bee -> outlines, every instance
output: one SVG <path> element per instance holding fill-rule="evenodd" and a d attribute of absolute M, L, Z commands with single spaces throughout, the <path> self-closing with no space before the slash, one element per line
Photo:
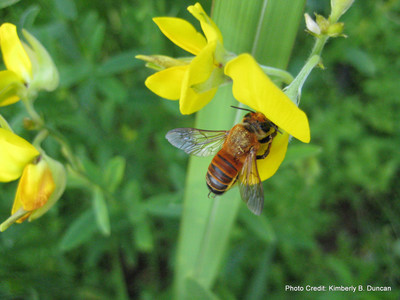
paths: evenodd
<path fill-rule="evenodd" d="M 263 188 L 257 168 L 256 160 L 265 158 L 269 153 L 272 141 L 279 131 L 278 127 L 265 117 L 263 113 L 232 106 L 234 108 L 248 111 L 240 123 L 233 126 L 231 130 L 223 131 L 204 130 L 192 128 L 179 128 L 169 131 L 166 135 L 166 139 L 174 146 L 184 151 L 189 154 L 202 157 L 206 156 L 215 155 L 212 160 L 208 168 L 206 176 L 206 183 L 210 191 L 214 196 L 223 194 L 238 181 L 241 197 L 247 204 L 248 208 L 256 215 L 260 215 L 263 209 L 264 197 Z"/>

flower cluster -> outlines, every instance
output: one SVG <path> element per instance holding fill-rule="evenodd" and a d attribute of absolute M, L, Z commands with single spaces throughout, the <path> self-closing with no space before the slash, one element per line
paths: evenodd
<path fill-rule="evenodd" d="M 180 18 L 166 17 L 159 17 L 153 19 L 164 35 L 181 48 L 194 55 L 194 57 L 174 58 L 158 55 L 146 56 L 138 54 L 137 58 L 147 61 L 147 66 L 158 71 L 146 79 L 145 84 L 151 91 L 163 98 L 171 100 L 179 100 L 181 114 L 191 114 L 203 108 L 214 96 L 219 86 L 223 83 L 233 82 L 232 90 L 234 97 L 240 102 L 257 111 L 261 112 L 271 121 L 279 127 L 279 132 L 272 142 L 270 153 L 266 158 L 257 162 L 261 179 L 264 180 L 270 177 L 275 173 L 285 156 L 290 135 L 307 144 L 310 140 L 310 131 L 307 116 L 280 88 L 275 85 L 252 56 L 246 53 L 238 55 L 231 53 L 224 48 L 222 34 L 216 25 L 204 11 L 200 3 L 188 7 L 188 11 L 199 21 L 204 35 L 200 33 L 188 22 Z"/>
<path fill-rule="evenodd" d="M 0 225 L 0 231 L 4 231 L 14 222 L 20 223 L 26 219 L 33 220 L 41 216 L 59 199 L 65 188 L 66 178 L 65 170 L 63 165 L 50 157 L 41 149 L 40 144 L 47 132 L 44 130 L 40 133 L 32 144 L 15 134 L 5 119 L 0 114 L 0 182 L 9 182 L 19 178 L 19 183 L 17 188 L 10 218 Z M 58 85 L 58 72 L 51 58 L 48 53 L 38 40 L 25 30 L 22 31 L 29 45 L 21 41 L 18 36 L 16 26 L 9 23 L 5 23 L 0 26 L 0 46 L 6 70 L 0 71 L 0 106 L 6 106 L 22 100 L 27 107 L 32 107 L 32 103 L 40 90 L 53 91 Z"/>

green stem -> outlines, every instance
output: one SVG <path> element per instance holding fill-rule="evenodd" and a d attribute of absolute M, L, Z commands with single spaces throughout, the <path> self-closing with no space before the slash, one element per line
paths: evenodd
<path fill-rule="evenodd" d="M 42 129 L 36 136 L 34 139 L 32 144 L 37 148 L 39 149 L 41 148 L 41 144 L 46 137 L 47 137 L 49 133 L 48 130 L 44 129 Z"/>
<path fill-rule="evenodd" d="M 320 61 L 322 51 L 328 40 L 329 39 L 329 35 L 322 35 L 315 39 L 315 43 L 312 50 L 306 63 L 296 77 L 289 86 L 285 88 L 285 94 L 298 106 L 300 102 L 301 92 L 303 85 L 311 72 L 314 68 Z"/>
<path fill-rule="evenodd" d="M 277 78 L 280 81 L 286 84 L 290 84 L 294 79 L 292 75 L 288 72 L 284 70 L 277 68 L 266 66 L 260 65 L 260 66 L 267 75 L 273 77 Z"/>
<path fill-rule="evenodd" d="M 3 232 L 13 224 L 19 219 L 28 213 L 30 212 L 28 211 L 27 211 L 22 208 L 21 208 L 18 210 L 6 220 L 0 225 L 0 232 Z"/>
<path fill-rule="evenodd" d="M 313 69 L 319 62 L 321 57 L 317 55 L 313 55 L 315 56 L 310 57 L 306 63 L 293 81 L 284 91 L 287 96 L 298 106 L 299 105 L 302 87 L 305 81 L 306 80 Z"/>
<path fill-rule="evenodd" d="M 63 155 L 67 160 L 73 169 L 78 172 L 82 172 L 83 170 L 78 160 L 75 156 L 69 144 L 64 137 L 60 133 L 53 129 L 49 127 L 46 127 L 46 128 L 52 137 L 58 142 L 61 147 L 61 151 Z"/>
<path fill-rule="evenodd" d="M 45 125 L 44 121 L 36 111 L 34 108 L 32 100 L 25 98 L 27 99 L 22 99 L 22 101 L 29 115 L 35 124 L 37 128 L 41 128 Z"/>
<path fill-rule="evenodd" d="M 310 58 L 315 55 L 317 55 L 321 56 L 322 51 L 326 43 L 329 38 L 329 36 L 327 35 L 322 35 L 316 39 L 314 46 L 309 57 Z"/>
<path fill-rule="evenodd" d="M 118 300 L 128 300 L 129 296 L 126 285 L 122 267 L 118 248 L 118 244 L 115 242 L 113 242 L 112 253 L 113 269 L 113 273 L 114 285 L 116 289 L 116 295 Z"/>
<path fill-rule="evenodd" d="M 10 131 L 13 132 L 12 128 L 9 125 L 5 118 L 0 114 L 0 128 L 2 128 Z"/>

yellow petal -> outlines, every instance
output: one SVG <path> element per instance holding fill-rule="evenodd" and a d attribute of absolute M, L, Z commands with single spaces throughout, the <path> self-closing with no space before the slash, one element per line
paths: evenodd
<path fill-rule="evenodd" d="M 42 160 L 36 164 L 28 164 L 25 168 L 19 182 L 17 189 L 15 201 L 16 205 L 13 206 L 12 214 L 14 214 L 18 208 L 22 206 L 26 211 L 32 211 L 37 209 L 41 207 L 46 204 L 54 190 L 55 186 L 52 174 L 50 169 L 45 161 Z"/>
<path fill-rule="evenodd" d="M 306 114 L 295 105 L 268 77 L 262 70 L 252 56 L 248 54 L 242 54 L 227 63 L 225 70 L 225 74 L 231 77 L 233 81 L 233 94 L 236 99 L 242 103 L 252 108 L 265 114 L 265 116 L 279 127 L 301 141 L 307 143 L 310 141 L 310 132 L 308 120 Z"/>
<path fill-rule="evenodd" d="M 4 106 L 12 104 L 20 100 L 19 92 L 24 88 L 23 82 L 20 77 L 14 72 L 9 70 L 0 71 L 0 106 Z"/>
<path fill-rule="evenodd" d="M 29 221 L 32 221 L 40 217 L 44 214 L 59 200 L 65 189 L 66 185 L 66 179 L 67 175 L 64 167 L 61 163 L 53 159 L 42 153 L 42 157 L 48 164 L 52 177 L 54 181 L 55 189 L 51 194 L 47 202 L 41 207 L 35 210 L 29 218 Z"/>
<path fill-rule="evenodd" d="M 200 4 L 201 3 L 196 3 L 196 4 L 188 7 L 188 11 L 200 22 L 202 29 L 206 37 L 208 42 L 214 41 L 218 40 L 221 44 L 223 44 L 223 40 L 222 35 L 219 29 L 209 16 L 206 13 Z"/>
<path fill-rule="evenodd" d="M 18 188 L 17 189 L 16 194 L 12 208 L 11 213 L 11 215 L 15 214 L 20 208 L 23 208 L 22 204 L 20 200 L 20 194 Z M 22 217 L 15 221 L 17 223 L 21 223 L 27 219 L 32 213 L 33 212 L 29 212 Z"/>
<path fill-rule="evenodd" d="M 32 68 L 31 63 L 27 54 L 17 34 L 16 26 L 9 23 L 5 23 L 0 26 L 0 44 L 4 62 L 8 70 L 15 72 L 19 76 L 26 82 L 30 82 L 32 75 Z"/>
<path fill-rule="evenodd" d="M 7 130 L 0 127 L 0 182 L 6 182 L 14 180 L 21 176 L 22 173 L 25 166 L 35 158 L 39 153 L 34 146 L 22 138 Z"/>
<path fill-rule="evenodd" d="M 276 137 L 273 140 L 271 145 L 270 152 L 266 158 L 264 159 L 257 160 L 257 166 L 259 173 L 261 181 L 263 181 L 273 176 L 281 164 L 286 154 L 287 146 L 288 146 L 289 134 L 285 132 L 281 133 L 283 134 L 278 133 Z"/>
<path fill-rule="evenodd" d="M 201 50 L 207 43 L 203 35 L 196 30 L 190 23 L 184 20 L 179 18 L 165 17 L 159 17 L 153 18 L 153 22 L 154 21 L 165 36 L 178 46 L 187 51 L 195 55 L 197 55 Z"/>
<path fill-rule="evenodd" d="M 214 96 L 218 88 L 214 88 L 202 93 L 197 93 L 192 87 L 207 81 L 216 67 L 214 64 L 214 53 L 216 46 L 216 42 L 208 44 L 193 60 L 190 64 L 188 70 L 183 79 L 180 101 L 180 110 L 182 114 L 190 114 L 199 110 L 207 104 Z"/>
<path fill-rule="evenodd" d="M 178 66 L 169 68 L 158 72 L 150 76 L 146 79 L 145 84 L 152 92 L 163 98 L 171 100 L 178 100 L 180 96 L 183 79 L 185 73 L 188 69 L 188 65 L 183 66 Z"/>

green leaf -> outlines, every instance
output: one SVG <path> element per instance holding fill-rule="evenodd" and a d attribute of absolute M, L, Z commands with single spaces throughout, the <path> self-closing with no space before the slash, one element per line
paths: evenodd
<path fill-rule="evenodd" d="M 75 4 L 76 3 L 72 0 L 56 0 L 54 1 L 56 8 L 61 15 L 70 20 L 75 20 L 77 17 L 77 10 Z"/>
<path fill-rule="evenodd" d="M 100 188 L 96 187 L 93 191 L 93 207 L 96 219 L 97 224 L 102 234 L 107 236 L 110 235 L 111 230 L 110 229 L 110 223 L 108 210 L 104 195 Z"/>
<path fill-rule="evenodd" d="M 13 5 L 21 0 L 0 0 L 0 9 L 3 8 Z"/>
<path fill-rule="evenodd" d="M 95 218 L 94 214 L 92 210 L 87 210 L 80 216 L 73 221 L 70 225 L 62 238 L 59 246 L 62 251 L 68 251 L 84 243 L 90 239 L 96 231 L 97 227 L 95 222 Z"/>
<path fill-rule="evenodd" d="M 60 87 L 64 87 L 67 88 L 81 81 L 82 81 L 88 77 L 92 74 L 92 65 L 87 61 L 81 61 L 74 64 L 62 65 L 59 67 L 60 75 Z"/>
<path fill-rule="evenodd" d="M 368 53 L 360 49 L 354 48 L 350 48 L 346 49 L 345 54 L 343 58 L 343 60 L 349 63 L 361 73 L 364 75 L 369 76 L 374 76 L 376 72 L 376 67 L 375 63 L 372 59 Z"/>
<path fill-rule="evenodd" d="M 134 233 L 135 243 L 138 249 L 143 252 L 150 252 L 153 250 L 154 246 L 154 240 L 153 236 L 149 222 L 147 218 L 135 224 L 136 225 L 132 228 L 134 229 Z"/>
<path fill-rule="evenodd" d="M 215 300 L 220 299 L 212 293 L 212 291 L 206 288 L 194 278 L 192 277 L 188 277 L 185 281 L 185 294 L 184 299 L 191 300 Z"/>
<path fill-rule="evenodd" d="M 40 11 L 40 7 L 37 5 L 32 5 L 22 13 L 21 17 L 19 22 L 20 28 L 31 28 L 36 18 Z"/>
<path fill-rule="evenodd" d="M 116 103 L 123 103 L 126 99 L 128 94 L 126 88 L 126 86 L 119 80 L 113 77 L 100 77 L 98 81 L 97 82 L 97 87 L 101 93 L 109 99 Z"/>
<path fill-rule="evenodd" d="M 181 204 L 182 194 L 180 193 L 166 193 L 164 194 L 159 194 L 149 198 L 144 202 L 147 210 L 149 214 L 156 216 L 171 218 L 176 218 L 181 216 L 182 210 L 182 202 Z"/>
<path fill-rule="evenodd" d="M 258 216 L 260 217 L 255 218 L 253 214 L 247 209 L 240 210 L 239 217 L 242 222 L 247 226 L 249 230 L 264 242 L 268 244 L 275 242 L 276 238 L 275 233 L 268 219 L 263 215 Z"/>
<path fill-rule="evenodd" d="M 284 160 L 282 166 L 285 166 L 294 162 L 303 160 L 310 157 L 318 155 L 322 150 L 320 146 L 315 145 L 311 144 L 302 144 L 292 145 L 290 143 Z"/>
<path fill-rule="evenodd" d="M 98 71 L 99 74 L 106 75 L 118 74 L 131 69 L 142 65 L 141 61 L 134 57 L 138 54 L 138 50 L 126 51 L 112 57 L 99 66 Z"/>
<path fill-rule="evenodd" d="M 103 40 L 104 42 L 105 24 L 99 18 L 98 13 L 91 10 L 84 19 L 81 29 L 81 37 L 85 44 L 85 50 L 90 57 L 95 57 L 99 52 L 102 48 Z"/>
<path fill-rule="evenodd" d="M 111 192 L 114 192 L 120 184 L 123 178 L 125 170 L 126 162 L 125 158 L 124 158 L 120 156 L 115 156 L 107 162 L 107 165 L 104 172 L 104 184 L 107 190 Z"/>

